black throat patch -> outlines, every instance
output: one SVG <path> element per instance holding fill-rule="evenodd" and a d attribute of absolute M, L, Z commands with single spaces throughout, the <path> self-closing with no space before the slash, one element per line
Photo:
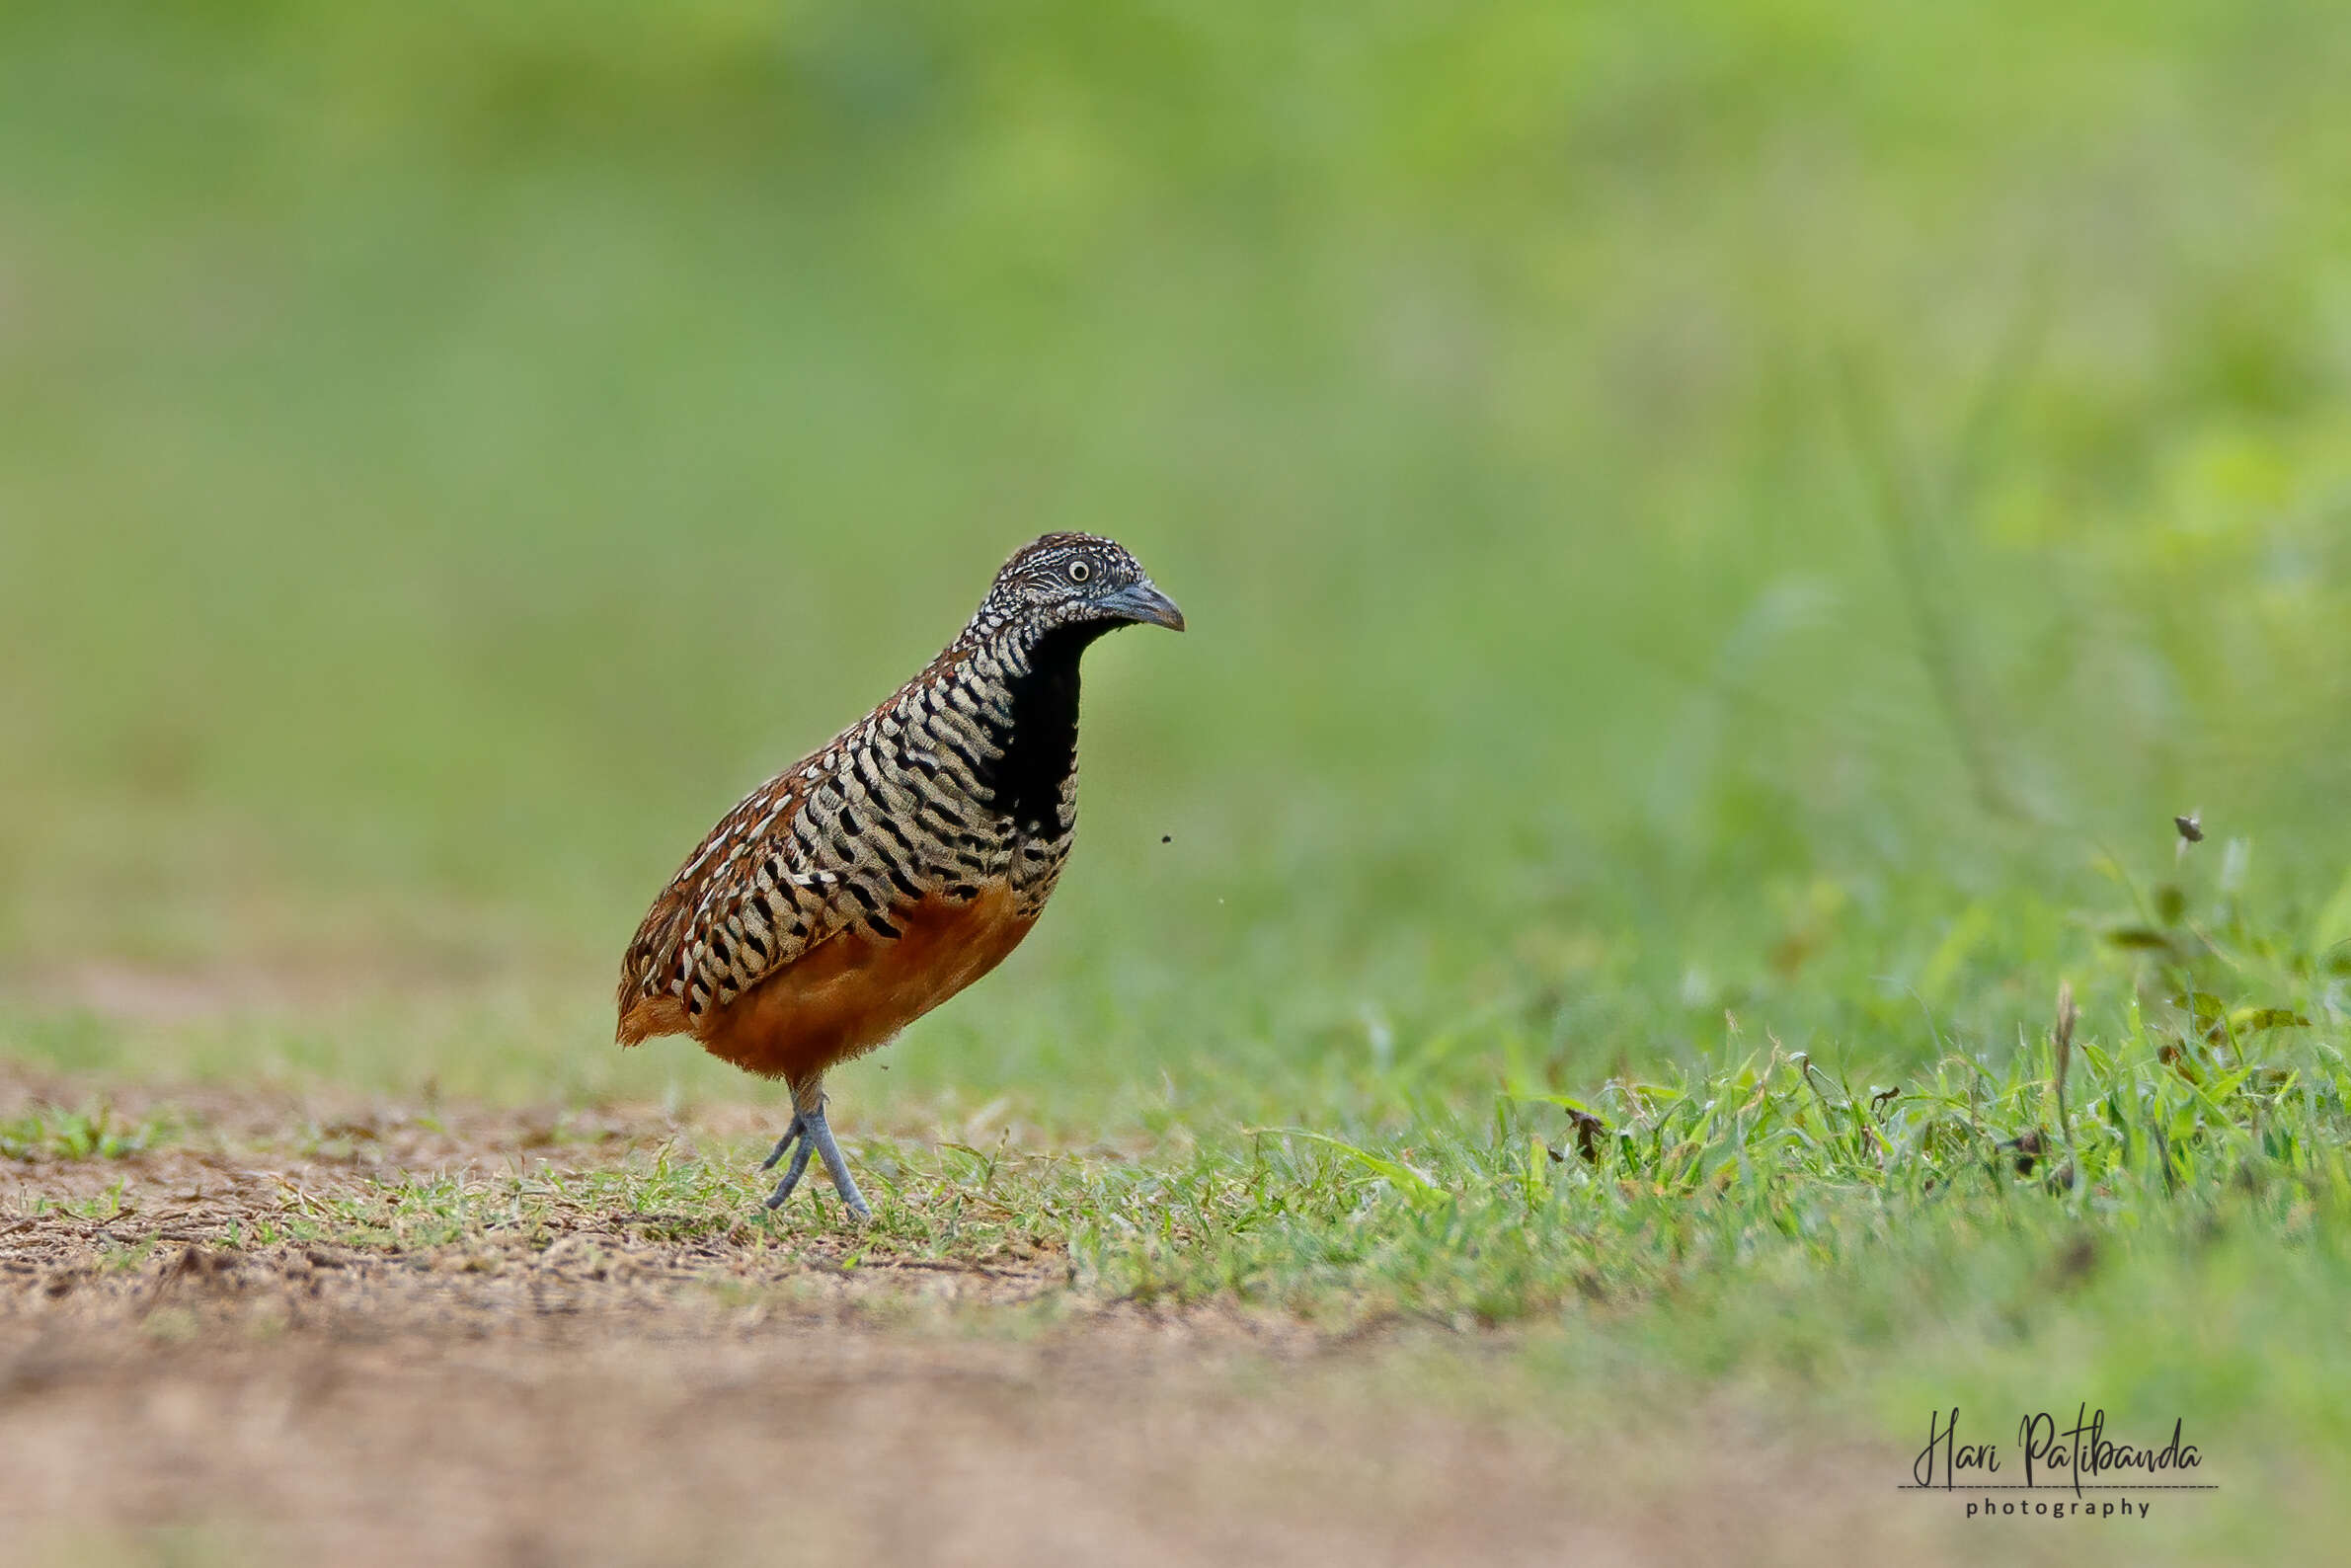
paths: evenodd
<path fill-rule="evenodd" d="M 1050 838 L 1059 837 L 1071 825 L 1061 818 L 1063 785 L 1075 769 L 1080 656 L 1091 643 L 1117 627 L 1117 622 L 1091 622 L 1057 628 L 1044 634 L 1030 651 L 1028 670 L 1008 680 L 1010 721 L 1003 726 L 990 725 L 990 739 L 1003 752 L 980 781 L 989 793 L 988 808 L 1012 820 L 1020 830 Z"/>

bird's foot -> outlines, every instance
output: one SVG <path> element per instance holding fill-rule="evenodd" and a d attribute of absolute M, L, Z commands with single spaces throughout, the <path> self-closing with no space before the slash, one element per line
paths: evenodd
<path fill-rule="evenodd" d="M 770 1169 L 797 1137 L 799 1141 L 784 1175 L 764 1205 L 771 1210 L 779 1209 L 787 1201 L 804 1174 L 813 1153 L 821 1157 L 849 1215 L 860 1221 L 871 1219 L 871 1211 L 852 1177 L 821 1108 L 797 1113 L 793 1124 L 761 1168 Z"/>

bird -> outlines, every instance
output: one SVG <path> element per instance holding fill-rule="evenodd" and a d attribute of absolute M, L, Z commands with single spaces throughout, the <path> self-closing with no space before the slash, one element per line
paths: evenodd
<path fill-rule="evenodd" d="M 687 1034 L 717 1058 L 789 1086 L 794 1116 L 760 1170 L 792 1157 L 765 1206 L 780 1210 L 816 1154 L 854 1219 L 872 1217 L 825 1118 L 824 1074 L 834 1065 L 874 1050 L 1001 964 L 1037 922 L 1062 872 L 1073 838 L 1080 655 L 1102 636 L 1132 623 L 1185 630 L 1185 616 L 1123 546 L 1102 535 L 1066 531 L 1040 536 L 1007 559 L 967 624 L 925 667 L 870 713 L 750 792 L 718 822 L 652 903 L 622 959 L 616 1039 L 624 1048 L 661 1035 Z"/>

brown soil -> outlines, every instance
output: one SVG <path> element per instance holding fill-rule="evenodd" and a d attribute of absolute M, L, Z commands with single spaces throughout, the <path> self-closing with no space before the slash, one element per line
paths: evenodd
<path fill-rule="evenodd" d="M 778 1246 L 763 1228 L 680 1234 L 645 1217 L 572 1211 L 551 1245 L 483 1227 L 441 1247 L 239 1245 L 262 1220 L 331 1201 L 379 1166 L 510 1167 L 519 1150 L 584 1169 L 678 1130 L 651 1111 L 568 1119 L 554 1143 L 550 1117 L 444 1106 L 431 1124 L 379 1109 L 193 1091 L 157 1101 L 115 1090 L 121 1115 L 167 1109 L 206 1135 L 123 1159 L 0 1161 L 0 1559 L 33 1562 L 641 1563 L 1641 1562 L 1924 1560 L 1951 1539 L 1938 1520 L 1887 1491 L 1884 1455 L 1795 1444 L 1751 1412 L 1547 1411 L 1485 1387 L 1503 1341 L 1375 1337 L 1341 1340 L 1228 1309 L 1158 1312 L 1075 1294 L 1051 1241 L 989 1261 L 849 1260 L 853 1240 L 817 1223 Z M 0 1117 L 37 1100 L 78 1105 L 88 1090 L 0 1066 Z M 57 1205 L 95 1201 L 103 1217 L 72 1217 Z"/>

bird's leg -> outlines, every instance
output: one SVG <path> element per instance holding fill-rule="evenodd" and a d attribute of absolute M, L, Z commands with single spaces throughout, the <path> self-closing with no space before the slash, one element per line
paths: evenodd
<path fill-rule="evenodd" d="M 770 1210 L 778 1210 L 786 1202 L 802 1178 L 814 1149 L 813 1139 L 803 1136 L 785 1173 L 764 1204 Z M 771 1168 L 788 1143 L 806 1132 L 804 1118 L 796 1116 L 792 1131 L 787 1134 L 761 1168 Z"/>
<path fill-rule="evenodd" d="M 799 1145 L 785 1173 L 764 1204 L 770 1210 L 777 1210 L 787 1201 L 803 1176 L 813 1151 L 813 1146 L 807 1136 L 808 1130 L 807 1114 L 802 1102 L 804 1098 L 804 1086 L 794 1085 L 794 1116 L 787 1130 L 759 1168 L 763 1171 L 772 1169 L 798 1139 Z M 821 1106 L 821 1088 L 814 1083 L 805 1087 Z"/>
<path fill-rule="evenodd" d="M 803 1114 L 808 1127 L 803 1148 L 813 1144 L 845 1207 L 853 1217 L 863 1221 L 871 1218 L 871 1210 L 858 1188 L 829 1129 L 821 1102 L 816 1108 Z"/>
<path fill-rule="evenodd" d="M 862 1221 L 871 1218 L 871 1210 L 852 1177 L 826 1122 L 822 1091 L 813 1087 L 807 1098 L 812 1102 L 798 1108 L 792 1127 L 779 1141 L 763 1169 L 770 1168 L 797 1137 L 800 1140 L 783 1177 L 765 1204 L 770 1210 L 780 1208 L 796 1188 L 813 1154 L 820 1156 L 850 1215 Z"/>
<path fill-rule="evenodd" d="M 763 1171 L 770 1170 L 780 1161 L 794 1140 L 802 1137 L 805 1131 L 805 1122 L 796 1108 L 794 1117 L 788 1129 L 759 1167 Z"/>

